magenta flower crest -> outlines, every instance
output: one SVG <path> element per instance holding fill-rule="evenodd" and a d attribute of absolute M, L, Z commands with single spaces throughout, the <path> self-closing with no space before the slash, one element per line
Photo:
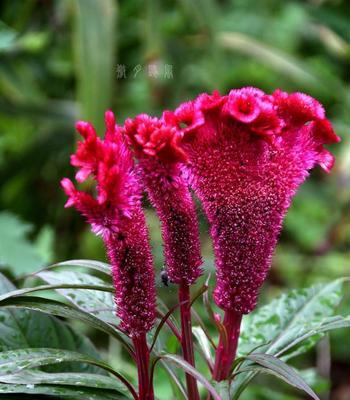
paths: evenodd
<path fill-rule="evenodd" d="M 193 187 L 201 201 L 210 223 L 216 259 L 217 281 L 214 297 L 216 302 L 222 309 L 235 311 L 239 314 L 248 313 L 255 307 L 259 289 L 266 277 L 285 214 L 297 189 L 307 176 L 309 170 L 318 164 L 328 172 L 333 164 L 333 156 L 323 145 L 339 141 L 325 115 L 323 107 L 311 97 L 300 93 L 289 94 L 279 91 L 269 95 L 257 89 L 249 87 L 232 91 L 226 96 L 221 96 L 216 91 L 212 95 L 202 94 L 194 102 L 182 104 L 172 115 L 177 127 L 187 124 L 184 130 L 184 147 L 189 158 L 189 167 Z"/>
<path fill-rule="evenodd" d="M 200 252 L 199 231 L 195 208 L 183 171 L 183 162 L 187 161 L 187 157 L 181 146 L 183 132 L 167 123 L 167 118 L 172 116 L 166 111 L 161 119 L 153 118 L 143 114 L 132 120 L 126 120 L 124 130 L 133 147 L 138 161 L 138 170 L 152 203 L 156 210 L 162 225 L 162 232 L 167 273 L 171 281 L 178 284 L 193 284 L 200 274 L 201 257 Z"/>
<path fill-rule="evenodd" d="M 115 125 L 115 120 L 112 112 L 106 112 L 105 119 L 107 128 L 104 140 L 99 138 L 91 124 L 79 121 L 76 126 L 79 133 L 84 137 L 84 141 L 79 143 L 77 151 L 71 158 L 71 163 L 79 169 L 76 175 L 77 182 L 83 182 L 90 176 L 96 183 L 96 197 L 89 193 L 77 190 L 72 182 L 65 177 L 61 183 L 64 190 L 68 196 L 66 207 L 74 206 L 87 220 L 90 224 L 94 233 L 102 236 L 112 265 L 112 271 L 116 294 L 117 313 L 121 320 L 121 328 L 134 337 L 150 330 L 153 325 L 155 317 L 155 293 L 153 264 L 145 218 L 141 208 L 141 195 L 142 191 L 135 172 L 132 156 L 121 134 L 121 129 Z"/>

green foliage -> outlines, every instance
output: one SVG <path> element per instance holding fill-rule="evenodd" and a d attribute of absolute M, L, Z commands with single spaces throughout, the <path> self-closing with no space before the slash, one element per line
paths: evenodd
<path fill-rule="evenodd" d="M 134 389 L 115 368 L 100 360 L 95 350 L 86 341 L 82 347 L 75 342 L 71 347 L 67 347 L 68 335 L 78 336 L 64 322 L 57 320 L 49 314 L 81 321 L 120 341 L 125 348 L 130 351 L 129 339 L 117 330 L 104 315 L 95 316 L 95 307 L 110 305 L 113 288 L 107 282 L 106 265 L 88 260 L 72 260 L 48 268 L 35 275 L 49 284 L 16 290 L 6 278 L 2 278 L 2 293 L 0 297 L 1 323 L 9 327 L 12 316 L 21 326 L 20 331 L 17 325 L 12 328 L 15 333 L 2 335 L 4 341 L 10 338 L 15 341 L 2 347 L 0 353 L 0 380 L 3 393 L 31 393 L 24 389 L 24 384 L 39 395 L 50 384 L 53 390 L 66 390 L 61 396 L 78 396 L 91 391 L 92 396 L 115 390 L 130 398 Z M 152 343 L 153 371 L 157 373 L 156 365 L 160 362 L 177 388 L 173 393 L 183 393 L 182 376 L 179 369 L 195 377 L 215 400 L 237 400 L 251 380 L 258 374 L 267 374 L 275 376 L 290 385 L 305 392 L 313 398 L 319 398 L 297 370 L 286 364 L 287 360 L 312 348 L 324 333 L 336 329 L 350 327 L 350 316 L 335 315 L 337 307 L 342 298 L 344 278 L 330 283 L 292 291 L 275 300 L 246 317 L 239 345 L 239 356 L 233 367 L 234 382 L 232 386 L 227 382 L 212 384 L 206 375 L 193 367 L 180 357 L 166 351 L 166 342 L 156 340 L 165 325 L 166 319 L 171 318 L 175 308 L 167 313 L 164 305 L 165 316 L 160 320 L 159 328 L 155 328 L 155 335 L 149 337 Z M 213 339 L 200 327 L 194 327 L 193 332 L 197 339 L 201 354 L 210 365 L 213 361 L 211 350 Z M 72 305 L 42 297 L 35 297 L 29 294 L 44 290 L 55 290 Z M 103 279 L 81 271 L 64 271 L 68 264 L 92 272 L 102 272 Z M 193 301 L 206 294 L 207 285 L 203 285 L 193 297 Z M 115 376 L 120 382 L 113 380 L 107 376 L 92 373 L 101 373 L 101 369 Z M 67 369 L 57 369 L 59 365 L 66 366 L 70 362 L 73 374 L 66 373 Z M 48 372 L 37 371 L 37 367 L 56 366 Z M 54 342 L 49 331 L 53 329 L 58 337 Z M 91 365 L 98 370 L 90 371 L 86 365 Z"/>
<path fill-rule="evenodd" d="M 222 92 L 244 85 L 255 85 L 269 92 L 278 87 L 286 90 L 307 92 L 324 102 L 328 114 L 343 141 L 335 149 L 337 157 L 336 167 L 328 177 L 315 171 L 297 195 L 288 214 L 268 282 L 262 291 L 261 304 L 267 304 L 245 319 L 239 351 L 242 356 L 250 352 L 265 351 L 296 363 L 301 359 L 306 365 L 319 356 L 319 351 L 305 353 L 330 329 L 348 325 L 347 317 L 336 316 L 334 310 L 341 297 L 341 281 L 324 283 L 348 274 L 350 237 L 349 144 L 350 103 L 349 74 L 350 46 L 349 2 L 344 1 L 208 0 L 171 2 L 155 0 L 147 2 L 104 0 L 83 0 L 48 2 L 44 7 L 37 0 L 2 0 L 0 14 L 0 210 L 0 230 L 0 270 L 13 277 L 22 277 L 56 260 L 87 257 L 104 260 L 102 243 L 90 233 L 82 220 L 72 211 L 62 209 L 65 199 L 59 187 L 59 179 L 72 173 L 67 161 L 77 138 L 74 132 L 74 120 L 84 118 L 94 121 L 101 134 L 104 109 L 113 108 L 119 121 L 140 112 L 156 114 L 204 91 L 218 89 Z M 74 347 L 86 334 L 96 340 L 103 354 L 110 347 L 100 329 L 116 320 L 111 311 L 98 311 L 87 317 L 88 312 L 112 307 L 112 294 L 107 291 L 91 289 L 90 285 L 110 286 L 109 265 L 97 262 L 74 260 L 44 271 L 39 279 L 51 285 L 55 282 L 61 304 L 24 299 L 31 291 L 21 292 L 7 300 L 13 309 L 1 309 L 0 315 L 23 315 L 41 331 L 49 319 L 53 329 L 44 330 L 42 347 L 48 345 L 56 326 L 63 333 L 69 350 L 85 352 Z M 350 353 L 347 330 L 339 330 L 332 341 L 332 364 L 335 389 L 342 389 L 342 379 L 338 371 L 349 368 Z M 241 398 L 264 400 L 287 400 L 297 398 L 274 386 L 262 390 L 253 383 Z M 175 398 L 181 398 L 181 379 L 175 366 L 161 362 L 156 371 L 156 389 L 170 397 L 170 388 L 164 386 L 164 367 L 177 383 Z M 157 269 L 163 262 L 159 225 L 153 210 L 147 211 Z M 203 372 L 212 347 L 202 328 L 195 327 L 199 369 Z M 35 385 L 35 396 L 42 394 L 70 398 L 78 393 L 74 387 L 43 384 Z M 213 272 L 213 255 L 205 220 L 200 218 L 205 269 Z M 67 310 L 69 318 L 84 320 L 83 326 L 74 324 L 74 330 L 60 319 L 20 307 L 29 304 L 47 312 Z M 93 388 L 81 387 L 78 397 L 99 399 L 118 398 L 106 389 L 103 396 Z M 159 284 L 158 290 L 164 304 L 172 309 L 176 295 L 175 287 L 164 288 Z M 177 350 L 177 342 L 161 332 L 154 349 Z M 129 360 L 119 348 L 113 364 L 128 372 L 133 371 Z M 2 384 L 0 392 L 33 393 L 31 386 Z M 305 289 L 287 294 L 270 303 L 271 299 L 287 288 L 303 287 L 314 283 L 322 284 L 309 291 Z M 207 327 L 212 321 L 197 301 L 195 308 Z M 149 77 L 148 64 L 159 65 L 160 78 Z M 126 78 L 117 78 L 117 64 L 126 66 Z M 173 78 L 167 80 L 163 75 L 165 65 L 172 66 Z M 217 392 L 224 397 L 227 388 L 224 384 L 215 386 Z M 341 307 L 348 314 L 349 300 L 345 297 Z M 296 313 L 297 308 L 309 302 L 303 313 Z M 10 336 L 1 335 L 0 342 L 10 341 Z M 298 344 L 294 334 L 306 340 Z M 141 71 L 135 76 L 135 66 L 141 66 Z M 25 285 L 38 283 L 29 279 Z M 293 322 L 289 315 L 298 315 Z M 169 309 L 163 305 L 162 314 Z"/>
<path fill-rule="evenodd" d="M 0 215 L 0 235 L 1 239 L 0 244 L 0 267 L 11 267 L 13 272 L 17 275 L 32 272 L 40 267 L 44 261 L 38 248 L 27 239 L 28 235 L 32 228 L 29 224 L 23 223 L 22 221 L 12 214 L 7 212 L 2 212 Z"/>
<path fill-rule="evenodd" d="M 320 339 L 320 335 L 316 335 L 318 329 L 322 332 L 322 327 L 325 322 L 332 321 L 335 310 L 339 303 L 342 297 L 342 286 L 345 279 L 339 279 L 328 284 L 318 285 L 305 289 L 297 289 L 281 296 L 267 305 L 248 315 L 243 321 L 242 331 L 239 344 L 239 354 L 247 354 L 257 347 L 261 347 L 266 353 L 276 355 L 284 355 L 284 358 L 290 358 L 303 352 L 313 345 Z M 303 343 L 295 348 L 298 342 L 295 342 L 296 338 L 302 338 L 309 333 L 314 335 L 308 341 Z M 292 347 L 293 351 L 286 354 Z"/>
<path fill-rule="evenodd" d="M 48 347 L 69 350 L 75 350 L 94 357 L 98 357 L 98 353 L 89 340 L 82 335 L 75 332 L 64 322 L 55 318 L 41 313 L 23 310 L 0 310 L 0 352 L 12 350 L 39 347 Z M 5 294 L 16 289 L 4 276 L 0 274 L 0 294 Z M 74 369 L 78 371 L 94 372 L 97 368 L 82 365 L 78 365 Z M 69 371 L 72 367 L 67 366 L 63 369 L 57 370 Z"/>

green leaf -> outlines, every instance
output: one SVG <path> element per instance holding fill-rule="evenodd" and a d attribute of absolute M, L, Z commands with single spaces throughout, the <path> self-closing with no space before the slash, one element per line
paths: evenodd
<path fill-rule="evenodd" d="M 345 279 L 339 279 L 329 283 L 318 285 L 309 288 L 293 290 L 247 316 L 243 320 L 241 333 L 238 351 L 239 355 L 244 355 L 250 352 L 258 346 L 263 346 L 260 352 L 282 355 L 285 351 L 295 339 L 304 335 L 308 332 L 313 332 L 325 320 L 334 314 L 335 310 L 341 299 L 342 293 L 342 285 Z M 298 352 L 294 352 L 292 356 L 302 353 L 312 346 L 322 336 L 315 333 L 308 343 L 304 343 L 298 348 Z"/>
<path fill-rule="evenodd" d="M 220 396 L 218 394 L 215 389 L 209 381 L 200 373 L 187 362 L 182 358 L 178 356 L 169 354 L 163 354 L 158 357 L 166 362 L 169 362 L 176 365 L 181 368 L 187 373 L 194 377 L 198 382 L 202 383 L 205 388 L 209 391 L 212 396 L 213 400 L 221 400 Z"/>
<path fill-rule="evenodd" d="M 119 385 L 117 380 L 108 376 L 85 373 L 48 373 L 40 371 L 30 371 L 22 371 L 18 373 L 4 375 L 0 375 L 0 382 L 4 383 L 19 384 L 53 384 L 64 385 L 81 386 L 99 388 L 108 389 L 127 392 L 125 388 L 121 384 Z"/>
<path fill-rule="evenodd" d="M 90 364 L 98 367 L 112 374 L 123 383 L 124 387 L 121 390 L 125 393 L 132 393 L 136 395 L 134 388 L 128 382 L 125 378 L 106 363 L 77 352 L 46 348 L 32 349 L 29 348 L 4 352 L 0 352 L 0 382 L 10 383 L 20 383 L 28 377 L 30 383 L 37 384 L 42 378 L 44 383 L 49 383 L 50 379 L 56 379 L 56 384 L 60 376 L 61 384 L 68 385 L 85 385 L 81 380 L 85 378 L 85 382 L 90 381 L 90 385 L 86 386 L 91 386 L 93 380 L 91 376 L 96 376 L 95 384 L 99 382 L 105 386 L 111 381 L 102 376 L 100 381 L 99 376 L 91 374 L 46 374 L 39 372 L 34 372 L 31 376 L 31 372 L 23 374 L 23 370 L 36 368 L 47 365 L 71 362 L 77 362 Z M 81 383 L 73 382 L 73 376 Z M 120 386 L 111 387 L 120 391 Z"/>
<path fill-rule="evenodd" d="M 0 394 L 20 393 L 34 395 L 43 395 L 50 396 L 67 397 L 76 399 L 93 400 L 125 400 L 125 396 L 120 396 L 114 391 L 100 389 L 84 388 L 80 387 L 74 389 L 70 387 L 61 386 L 57 385 L 38 385 L 28 384 L 24 385 L 8 384 L 0 384 Z"/>
<path fill-rule="evenodd" d="M 83 336 L 76 333 L 64 322 L 54 317 L 37 312 L 28 310 L 13 309 L 11 310 L 0 309 L 0 351 L 12 350 L 22 348 L 47 347 L 78 351 L 87 355 L 97 358 L 99 357 L 98 353 L 90 341 Z M 96 372 L 97 368 L 86 365 L 67 365 L 61 368 L 65 371 L 71 370 L 89 372 Z M 16 288 L 0 273 L 0 295 Z"/>
<path fill-rule="evenodd" d="M 0 383 L 22 384 L 24 385 L 51 384 L 84 387 L 89 387 L 93 388 L 114 390 L 124 394 L 125 396 L 130 397 L 130 393 L 123 384 L 119 383 L 117 379 L 107 376 L 88 373 L 48 373 L 40 371 L 22 371 L 18 373 L 1 376 L 0 374 Z"/>
<path fill-rule="evenodd" d="M 78 98 L 80 102 L 82 110 L 82 117 L 94 123 L 98 131 L 102 130 L 103 124 L 103 117 L 105 110 L 109 108 L 112 96 L 113 84 L 115 77 L 114 53 L 116 32 L 115 30 L 116 12 L 115 2 L 111 0 L 98 1 L 92 0 L 74 0 L 75 5 L 76 25 L 74 40 L 75 38 L 75 43 L 78 86 Z"/>
<path fill-rule="evenodd" d="M 209 364 L 213 364 L 213 357 L 211 353 L 211 345 L 209 341 L 202 328 L 197 326 L 196 326 L 192 328 L 192 331 L 197 340 L 205 358 Z"/>
<path fill-rule="evenodd" d="M 108 264 L 103 262 L 92 260 L 79 259 L 77 260 L 70 260 L 58 263 L 56 263 L 52 265 L 46 269 L 45 270 L 54 268 L 59 267 L 81 267 L 90 269 L 98 271 L 107 275 L 111 278 L 111 266 Z"/>
<path fill-rule="evenodd" d="M 40 367 L 46 365 L 63 363 L 64 362 L 81 362 L 97 366 L 110 372 L 113 371 L 108 365 L 98 360 L 77 352 L 50 348 L 25 348 L 27 349 L 9 350 L 11 351 L 0 352 L 0 377 L 20 372 L 26 369 L 31 369 Z"/>
<path fill-rule="evenodd" d="M 276 357 L 266 354 L 254 353 L 246 356 L 246 358 L 262 366 L 262 370 L 260 367 L 255 371 L 270 373 L 278 377 L 283 380 L 287 383 L 303 391 L 315 400 L 319 400 L 318 396 L 314 392 L 302 378 L 289 366 L 284 362 Z"/>
<path fill-rule="evenodd" d="M 32 229 L 30 225 L 23 222 L 13 214 L 6 212 L 0 212 L 0 235 L 1 239 L 0 244 L 0 267 L 11 267 L 11 272 L 16 276 L 33 271 L 43 265 L 43 261 L 36 247 L 26 238 Z"/>
<path fill-rule="evenodd" d="M 79 320 L 99 330 L 104 332 L 118 340 L 127 349 L 130 354 L 132 354 L 132 349 L 130 345 L 130 340 L 116 329 L 107 323 L 92 315 L 83 311 L 77 309 L 69 305 L 52 300 L 37 297 L 23 296 L 17 296 L 19 297 L 10 298 L 0 301 L 0 308 L 23 309 L 28 309 L 62 317 Z"/>
<path fill-rule="evenodd" d="M 63 271 L 58 272 L 52 271 L 42 271 L 36 275 L 46 282 L 52 285 L 67 284 L 69 283 L 75 285 L 87 285 L 110 288 L 109 292 L 97 290 L 91 290 L 72 288 L 57 289 L 57 292 L 66 298 L 70 302 L 80 309 L 93 314 L 97 317 L 111 324 L 118 325 L 119 321 L 115 314 L 114 289 L 112 285 L 107 286 L 103 280 L 85 273 L 72 271 Z"/>
<path fill-rule="evenodd" d="M 258 347 L 262 353 L 280 356 L 286 360 L 303 353 L 309 349 L 328 331 L 349 326 L 349 317 L 341 317 L 333 315 L 342 297 L 342 286 L 345 279 L 339 279 L 329 283 L 316 285 L 310 288 L 294 290 L 282 296 L 244 318 L 239 344 L 239 355 L 244 356 Z M 255 374 L 253 373 L 242 373 L 237 376 L 233 383 L 234 392 L 236 400 Z M 246 368 L 246 363 L 242 363 L 239 368 Z"/>

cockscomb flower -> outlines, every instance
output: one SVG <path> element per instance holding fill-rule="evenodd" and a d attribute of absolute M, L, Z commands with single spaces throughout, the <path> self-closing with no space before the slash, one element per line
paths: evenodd
<path fill-rule="evenodd" d="M 96 196 L 77 190 L 70 179 L 64 178 L 61 183 L 64 190 L 68 197 L 66 207 L 75 207 L 87 220 L 95 234 L 101 235 L 106 247 L 109 258 L 111 262 L 113 279 L 116 290 L 115 298 L 117 307 L 117 313 L 121 320 L 121 328 L 127 332 L 131 337 L 138 337 L 151 329 L 155 319 L 155 293 L 153 264 L 145 218 L 141 206 L 141 196 L 142 190 L 135 172 L 132 156 L 121 134 L 120 128 L 115 125 L 115 119 L 113 113 L 109 111 L 104 115 L 107 129 L 104 140 L 99 138 L 91 124 L 84 122 L 78 122 L 76 128 L 81 133 L 85 140 L 79 143 L 76 154 L 71 157 L 71 161 L 74 166 L 79 167 L 76 178 L 80 183 L 90 177 L 96 182 Z"/>
<path fill-rule="evenodd" d="M 138 171 L 148 193 L 151 202 L 155 208 L 161 222 L 165 257 L 166 269 L 171 282 L 189 285 L 195 282 L 200 274 L 201 257 L 200 252 L 199 232 L 194 203 L 188 188 L 188 184 L 183 173 L 183 162 L 187 160 L 186 155 L 181 147 L 181 143 L 183 134 L 180 130 L 166 123 L 167 117 L 172 115 L 165 112 L 161 119 L 155 118 L 142 114 L 133 119 L 126 120 L 124 127 L 125 133 L 129 139 L 138 160 Z"/>
<path fill-rule="evenodd" d="M 193 187 L 201 201 L 210 223 L 216 259 L 217 281 L 214 296 L 217 305 L 223 309 L 233 311 L 239 315 L 248 313 L 255 308 L 259 289 L 266 277 L 285 214 L 297 189 L 307 176 L 309 170 L 318 164 L 328 172 L 333 164 L 333 155 L 322 145 L 339 141 L 325 115 L 323 107 L 313 98 L 301 93 L 288 94 L 279 90 L 269 95 L 258 89 L 249 87 L 231 91 L 227 96 L 220 96 L 217 91 L 211 95 L 203 94 L 191 103 L 184 103 L 172 114 L 178 128 L 187 124 L 183 131 L 184 148 L 189 158 L 189 168 Z"/>

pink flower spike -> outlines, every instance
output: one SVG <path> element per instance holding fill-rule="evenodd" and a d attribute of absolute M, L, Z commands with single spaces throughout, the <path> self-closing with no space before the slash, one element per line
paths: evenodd
<path fill-rule="evenodd" d="M 176 124 L 177 120 L 172 113 L 166 112 L 160 120 L 144 115 L 137 116 L 133 121 L 128 120 L 125 125 L 125 130 L 132 144 L 139 162 L 138 166 L 139 174 L 145 186 L 152 204 L 155 208 L 162 225 L 162 233 L 164 244 L 164 250 L 167 273 L 171 281 L 178 284 L 192 285 L 201 273 L 200 267 L 202 263 L 200 252 L 199 231 L 195 208 L 185 177 L 183 161 L 187 161 L 187 156 L 182 147 L 183 134 L 176 126 L 169 124 L 171 122 Z"/>
<path fill-rule="evenodd" d="M 325 144 L 338 142 L 339 138 L 334 132 L 330 123 L 325 117 L 323 108 L 315 99 L 301 93 L 289 94 L 279 91 L 270 96 L 255 88 L 244 88 L 231 91 L 229 95 L 220 102 L 216 100 L 218 107 L 210 110 L 205 106 L 207 95 L 201 95 L 194 102 L 197 108 L 197 115 L 203 113 L 206 122 L 197 126 L 191 134 L 191 139 L 184 142 L 184 149 L 189 159 L 189 172 L 192 186 L 202 203 L 210 224 L 216 262 L 216 275 L 217 281 L 214 293 L 214 298 L 218 306 L 232 314 L 238 315 L 251 312 L 256 304 L 260 287 L 266 278 L 283 220 L 294 195 L 313 167 L 318 164 L 328 172 L 331 168 L 335 158 L 324 148 Z M 184 106 L 188 111 L 189 107 L 186 102 Z"/>
<path fill-rule="evenodd" d="M 79 142 L 76 154 L 71 157 L 72 164 L 80 168 L 77 174 L 77 181 L 84 181 L 90 174 L 96 183 L 96 198 L 90 194 L 77 190 L 69 179 L 65 178 L 61 180 L 61 185 L 68 197 L 66 207 L 74 206 L 86 219 L 94 233 L 101 236 L 107 249 L 108 256 L 111 261 L 113 279 L 116 290 L 115 299 L 117 307 L 117 313 L 121 321 L 121 328 L 127 332 L 132 338 L 140 337 L 151 329 L 155 320 L 155 288 L 153 264 L 145 218 L 141 206 L 141 199 L 142 191 L 134 167 L 132 156 L 121 134 L 121 128 L 116 126 L 114 115 L 110 110 L 105 113 L 106 135 L 104 141 L 98 137 L 92 125 L 82 122 L 77 123 L 77 129 L 85 138 L 84 142 Z"/>

